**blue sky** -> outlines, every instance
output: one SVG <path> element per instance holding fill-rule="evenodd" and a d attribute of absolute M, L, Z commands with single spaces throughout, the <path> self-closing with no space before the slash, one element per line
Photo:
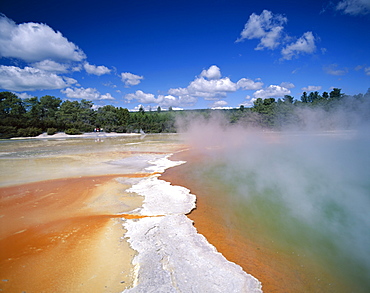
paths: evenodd
<path fill-rule="evenodd" d="M 170 107 L 185 109 L 250 106 L 256 98 L 282 97 L 287 94 L 299 99 L 303 91 L 329 91 L 336 86 L 347 94 L 365 93 L 370 86 L 370 0 L 297 1 L 293 0 L 274 1 L 206 0 L 189 1 L 149 0 L 115 0 L 97 1 L 53 0 L 45 1 L 13 0 L 0 3 L 0 89 L 14 92 L 21 97 L 52 95 L 63 99 L 78 100 L 84 98 L 92 101 L 98 106 L 109 104 L 134 110 L 143 105 L 145 109 L 155 109 L 159 105 L 163 110 Z"/>

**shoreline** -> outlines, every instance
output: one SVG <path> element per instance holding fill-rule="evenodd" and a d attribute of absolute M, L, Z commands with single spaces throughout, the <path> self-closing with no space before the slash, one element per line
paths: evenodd
<path fill-rule="evenodd" d="M 74 138 L 97 138 L 116 137 L 130 137 L 141 136 L 144 134 L 136 133 L 120 133 L 112 132 L 108 133 L 104 132 L 88 132 L 76 135 L 70 135 L 63 132 L 58 132 L 58 133 L 51 135 L 44 133 L 34 137 L 13 137 L 9 139 L 13 140 L 34 139 L 53 139 Z"/>
<path fill-rule="evenodd" d="M 210 244 L 204 236 L 197 232 L 187 214 L 195 208 L 196 197 L 186 188 L 161 179 L 159 174 L 148 177 L 138 182 L 127 191 L 143 196 L 144 198 L 142 207 L 132 212 L 138 215 L 146 216 L 135 220 L 126 220 L 124 224 L 127 239 L 131 246 L 137 253 L 133 260 L 135 270 L 134 287 L 123 292 L 172 292 L 176 291 L 187 292 L 247 292 L 261 293 L 261 285 L 258 280 L 246 272 L 239 266 L 229 261 Z M 187 162 L 180 160 L 172 160 L 173 153 L 161 159 L 149 161 L 153 166 L 145 169 L 148 171 L 161 173 Z"/>

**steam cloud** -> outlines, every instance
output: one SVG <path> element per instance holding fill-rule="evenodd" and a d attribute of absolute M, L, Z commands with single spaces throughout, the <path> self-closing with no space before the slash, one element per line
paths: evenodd
<path fill-rule="evenodd" d="M 260 197 L 266 201 L 278 203 L 287 214 L 280 217 L 284 229 L 294 237 L 295 230 L 293 222 L 307 228 L 307 233 L 302 230 L 298 237 L 305 237 L 307 247 L 321 246 L 321 239 L 330 242 L 329 247 L 315 247 L 334 261 L 334 265 L 342 265 L 347 268 L 346 274 L 353 275 L 363 274 L 362 282 L 370 272 L 370 218 L 369 214 L 370 202 L 370 135 L 368 119 L 368 106 L 356 108 L 355 112 L 349 111 L 348 104 L 331 112 L 309 109 L 301 109 L 295 113 L 299 120 L 299 124 L 287 123 L 287 129 L 279 131 L 268 131 L 255 127 L 248 127 L 242 122 L 236 125 L 230 125 L 225 117 L 219 113 L 207 118 L 184 117 L 179 123 L 184 139 L 199 152 L 210 152 L 215 155 L 209 162 L 209 168 L 222 165 L 216 172 L 217 178 L 235 188 L 239 200 L 248 203 L 254 197 Z"/>

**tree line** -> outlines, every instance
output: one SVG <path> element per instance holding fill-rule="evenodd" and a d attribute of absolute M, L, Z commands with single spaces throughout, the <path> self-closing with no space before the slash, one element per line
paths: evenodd
<path fill-rule="evenodd" d="M 68 134 L 79 134 L 85 132 L 92 132 L 95 128 L 100 128 L 107 132 L 117 132 L 121 133 L 142 131 L 152 133 L 171 132 L 175 132 L 175 120 L 172 111 L 162 111 L 159 107 L 156 112 L 149 111 L 145 112 L 143 108 L 136 112 L 130 112 L 125 108 L 108 105 L 95 109 L 93 103 L 84 99 L 80 101 L 63 101 L 59 98 L 53 96 L 47 95 L 40 98 L 36 97 L 28 98 L 23 100 L 13 93 L 9 92 L 0 92 L 0 138 L 9 138 L 17 136 L 36 136 L 44 132 L 51 134 L 62 131 Z"/>
<path fill-rule="evenodd" d="M 62 131 L 68 134 L 79 134 L 85 132 L 91 132 L 100 127 L 107 132 L 117 132 L 122 133 L 143 131 L 147 133 L 171 133 L 176 132 L 176 119 L 190 114 L 208 119 L 214 112 L 222 112 L 229 123 L 242 123 L 252 126 L 278 129 L 290 123 L 300 124 L 300 118 L 297 109 L 319 109 L 328 113 L 343 106 L 348 111 L 365 113 L 370 121 L 370 88 L 367 93 L 353 96 L 348 96 L 342 93 L 341 89 L 335 88 L 329 93 L 325 92 L 321 94 L 317 91 L 308 93 L 304 92 L 298 101 L 288 94 L 281 99 L 269 98 L 264 99 L 260 98 L 256 99 L 252 107 L 248 108 L 241 106 L 235 109 L 219 110 L 204 109 L 200 110 L 164 111 L 159 107 L 154 111 L 145 111 L 142 106 L 138 112 L 130 112 L 125 108 L 108 105 L 95 109 L 93 102 L 83 99 L 79 101 L 63 101 L 59 98 L 48 95 L 23 99 L 19 98 L 16 94 L 9 92 L 0 92 L 0 138 L 9 138 L 19 136 L 36 136 L 45 132 L 52 134 Z"/>
<path fill-rule="evenodd" d="M 346 95 L 339 88 L 335 88 L 330 92 L 324 92 L 321 94 L 317 91 L 308 93 L 304 91 L 299 100 L 287 94 L 282 99 L 268 98 L 264 99 L 258 98 L 250 109 L 240 105 L 240 111 L 229 114 L 231 123 L 236 123 L 242 121 L 250 126 L 261 127 L 272 129 L 282 129 L 288 126 L 294 125 L 296 129 L 306 128 L 307 118 L 304 114 L 310 112 L 322 113 L 316 117 L 325 120 L 320 124 L 327 123 L 321 127 L 324 129 L 349 127 L 354 124 L 350 120 L 355 117 L 362 121 L 370 122 L 370 87 L 365 94 L 360 94 L 352 96 Z M 330 121 L 324 117 L 333 117 L 334 113 L 338 119 L 335 121 Z M 341 121 L 346 121 L 346 123 L 339 124 L 338 114 L 340 114 Z M 318 121 L 311 121 L 311 123 L 314 123 Z M 316 118 L 312 117 L 311 120 Z"/>

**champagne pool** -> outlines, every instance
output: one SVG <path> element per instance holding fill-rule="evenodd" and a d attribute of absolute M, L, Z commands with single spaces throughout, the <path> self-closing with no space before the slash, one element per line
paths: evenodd
<path fill-rule="evenodd" d="M 222 210 L 219 214 L 219 220 L 229 224 L 231 228 L 236 229 L 244 235 L 245 239 L 250 239 L 263 247 L 267 247 L 275 253 L 287 256 L 296 263 L 297 273 L 304 273 L 308 278 L 313 292 L 369 292 L 370 288 L 370 148 L 370 135 L 366 132 L 348 131 L 325 132 L 239 133 L 238 138 L 234 141 L 236 133 L 222 134 L 223 138 L 211 144 L 193 142 L 202 160 L 194 161 L 184 174 L 200 189 L 207 185 L 206 197 Z"/>

